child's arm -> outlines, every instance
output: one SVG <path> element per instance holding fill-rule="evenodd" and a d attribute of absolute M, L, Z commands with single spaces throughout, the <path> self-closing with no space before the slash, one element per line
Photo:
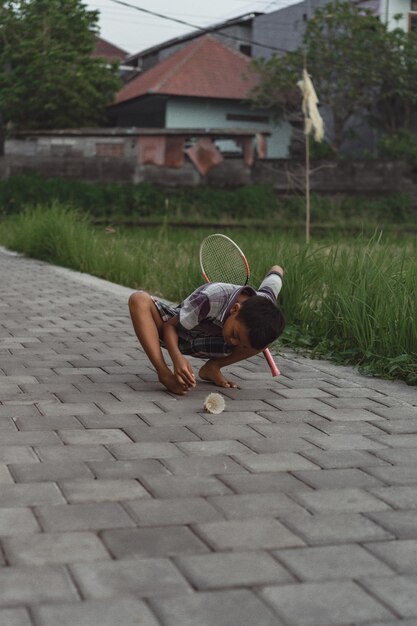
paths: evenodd
<path fill-rule="evenodd" d="M 164 323 L 163 328 L 163 338 L 167 349 L 173 362 L 174 374 L 177 379 L 182 385 L 194 387 L 196 384 L 195 377 L 191 365 L 187 359 L 183 356 L 178 347 L 178 335 L 176 327 L 178 321 L 176 317 L 172 317 L 168 322 Z"/>

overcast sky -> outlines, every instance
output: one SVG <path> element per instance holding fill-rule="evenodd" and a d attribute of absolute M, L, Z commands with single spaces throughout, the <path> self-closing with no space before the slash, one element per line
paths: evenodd
<path fill-rule="evenodd" d="M 135 53 L 164 41 L 181 35 L 194 29 L 190 27 L 159 18 L 134 9 L 118 4 L 113 0 L 83 0 L 89 9 L 100 10 L 100 28 L 102 37 L 130 53 Z M 263 12 L 269 12 L 293 4 L 300 0 L 146 0 L 121 0 L 131 5 L 163 14 L 202 27 L 254 11 Z"/>

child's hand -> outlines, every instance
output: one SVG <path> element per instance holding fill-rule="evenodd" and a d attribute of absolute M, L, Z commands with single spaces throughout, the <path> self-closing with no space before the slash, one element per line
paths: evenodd
<path fill-rule="evenodd" d="M 178 381 L 187 388 L 196 386 L 196 382 L 194 374 L 190 363 L 181 355 L 174 363 L 174 374 Z"/>

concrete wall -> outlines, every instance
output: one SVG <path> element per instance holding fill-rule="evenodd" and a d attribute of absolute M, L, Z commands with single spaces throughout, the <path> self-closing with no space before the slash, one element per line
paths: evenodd
<path fill-rule="evenodd" d="M 291 126 L 286 122 L 277 126 L 273 125 L 270 112 L 262 109 L 252 109 L 249 105 L 235 101 L 210 100 L 182 98 L 178 98 L 167 101 L 166 118 L 166 128 L 173 128 L 240 128 L 257 129 L 271 133 L 267 140 L 269 158 L 287 158 L 291 135 Z M 236 145 L 232 142 L 221 141 L 219 145 L 221 151 L 236 152 Z M 237 119 L 236 116 L 249 118 L 247 120 Z M 260 121 L 256 118 L 265 118 L 265 121 Z M 235 119 L 227 119 L 231 114 Z"/>
<path fill-rule="evenodd" d="M 268 184 L 279 194 L 302 193 L 304 181 L 304 166 L 301 162 L 289 160 L 272 160 L 258 161 L 250 168 L 244 166 L 242 159 L 227 159 L 215 167 L 204 177 L 200 175 L 191 163 L 187 161 L 182 168 L 175 169 L 150 165 L 140 165 L 132 159 L 112 158 L 91 159 L 64 157 L 57 158 L 45 157 L 14 156 L 0 157 L 0 178 L 4 179 L 8 177 L 31 172 L 37 173 L 46 178 L 58 177 L 91 182 L 108 182 L 129 183 L 150 182 L 159 186 L 168 188 L 181 187 L 187 188 L 207 185 L 222 188 L 234 188 L 251 184 Z M 359 160 L 357 161 L 326 161 L 312 163 L 311 188 L 313 192 L 326 194 L 375 195 L 398 192 L 409 192 L 417 200 L 417 173 L 401 162 Z"/>

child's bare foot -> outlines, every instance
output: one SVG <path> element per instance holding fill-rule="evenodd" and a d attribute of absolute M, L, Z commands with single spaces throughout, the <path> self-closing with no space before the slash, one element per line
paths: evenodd
<path fill-rule="evenodd" d="M 179 382 L 172 372 L 169 371 L 165 373 L 158 376 L 159 380 L 167 389 L 169 391 L 178 395 L 185 395 L 189 389 L 179 383 Z"/>
<path fill-rule="evenodd" d="M 232 381 L 227 380 L 223 375 L 218 367 L 209 362 L 207 362 L 199 371 L 199 375 L 201 379 L 212 382 L 220 387 L 227 388 L 236 388 L 237 384 Z"/>

